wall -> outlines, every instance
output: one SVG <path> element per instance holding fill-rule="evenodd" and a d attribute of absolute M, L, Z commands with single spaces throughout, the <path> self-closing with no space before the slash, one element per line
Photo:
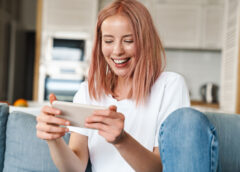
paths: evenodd
<path fill-rule="evenodd" d="M 220 85 L 221 57 L 221 52 L 219 51 L 215 51 L 193 50 L 179 50 L 167 49 L 166 51 L 167 61 L 167 65 L 166 70 L 168 71 L 172 71 L 177 72 L 183 75 L 190 91 L 192 101 L 193 100 L 201 100 L 200 92 L 199 90 L 202 85 L 208 82 L 212 82 L 218 85 L 219 86 Z"/>

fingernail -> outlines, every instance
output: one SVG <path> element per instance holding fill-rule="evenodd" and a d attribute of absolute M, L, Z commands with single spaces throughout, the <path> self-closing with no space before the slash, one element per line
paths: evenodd
<path fill-rule="evenodd" d="M 68 121 L 64 123 L 67 125 L 70 125 L 70 122 Z"/>

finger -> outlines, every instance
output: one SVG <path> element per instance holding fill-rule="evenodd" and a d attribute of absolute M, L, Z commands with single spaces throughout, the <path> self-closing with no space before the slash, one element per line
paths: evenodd
<path fill-rule="evenodd" d="M 64 119 L 59 118 L 54 116 L 47 115 L 43 113 L 44 114 L 42 114 L 37 117 L 37 121 L 40 122 L 42 122 L 52 124 L 59 125 L 63 125 L 65 126 L 70 125 L 70 122 Z"/>
<path fill-rule="evenodd" d="M 117 107 L 115 105 L 111 105 L 111 106 L 108 107 L 110 108 L 103 110 L 96 110 L 92 113 L 95 114 L 109 116 L 113 110 L 113 112 L 116 112 L 117 111 Z"/>
<path fill-rule="evenodd" d="M 52 134 L 41 131 L 37 131 L 37 137 L 41 139 L 48 140 L 52 140 L 60 138 L 66 134 L 62 134 L 56 133 L 58 134 L 54 133 L 50 133 Z"/>
<path fill-rule="evenodd" d="M 69 130 L 68 128 L 60 127 L 52 125 L 49 125 L 45 123 L 39 123 L 36 125 L 36 129 L 42 131 L 50 133 L 57 133 L 62 134 L 68 132 Z"/>
<path fill-rule="evenodd" d="M 111 107 L 110 105 L 108 109 L 111 111 L 117 112 L 117 106 L 113 105 L 111 105 Z"/>
<path fill-rule="evenodd" d="M 60 115 L 61 111 L 58 109 L 56 109 L 46 105 L 46 106 L 43 107 L 42 110 L 43 113 L 46 113 L 50 115 Z"/>
<path fill-rule="evenodd" d="M 114 111 L 108 110 L 110 109 L 107 109 L 103 110 L 96 110 L 94 111 L 92 117 L 93 115 L 104 116 L 112 118 L 118 118 L 118 116 L 120 113 Z"/>
<path fill-rule="evenodd" d="M 52 104 L 52 102 L 57 100 L 56 96 L 54 95 L 56 94 L 51 93 L 49 96 L 50 103 Z"/>
<path fill-rule="evenodd" d="M 85 123 L 85 127 L 92 129 L 95 129 L 104 131 L 108 131 L 109 129 L 110 128 L 106 125 L 102 123 Z"/>
<path fill-rule="evenodd" d="M 98 123 L 96 122 L 101 123 L 107 124 L 111 123 L 112 119 L 109 118 L 109 117 L 101 115 L 93 115 L 91 116 L 87 118 L 86 118 L 85 122 L 88 123 Z"/>
<path fill-rule="evenodd" d="M 111 111 L 109 109 L 105 109 L 103 110 L 95 110 L 93 111 L 93 115 L 100 115 L 105 116 L 109 116 Z"/>

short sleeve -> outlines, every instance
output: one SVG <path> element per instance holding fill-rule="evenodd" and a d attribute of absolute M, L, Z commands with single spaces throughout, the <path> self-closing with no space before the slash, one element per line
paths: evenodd
<path fill-rule="evenodd" d="M 160 127 L 163 122 L 171 113 L 179 108 L 184 107 L 188 107 L 190 106 L 190 102 L 189 93 L 187 86 L 184 79 L 181 75 L 177 74 L 174 73 L 173 77 L 171 74 L 170 76 L 166 78 L 166 82 L 165 86 L 164 91 L 162 102 L 159 112 L 158 117 L 158 121 L 156 133 L 155 138 L 155 147 L 158 147 L 158 139 Z"/>
<path fill-rule="evenodd" d="M 81 83 L 79 88 L 75 95 L 74 94 L 73 103 L 87 104 L 86 100 L 86 96 L 88 93 L 87 82 L 82 82 L 84 83 Z"/>

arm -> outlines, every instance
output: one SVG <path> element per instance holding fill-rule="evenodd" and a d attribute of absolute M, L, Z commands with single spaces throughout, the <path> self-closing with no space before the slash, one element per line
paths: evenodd
<path fill-rule="evenodd" d="M 162 171 L 162 165 L 159 152 L 157 146 L 152 152 L 148 150 L 139 143 L 132 137 L 128 133 L 124 131 L 124 116 L 120 113 L 116 112 L 116 106 L 110 106 L 108 110 L 101 110 L 95 111 L 91 117 L 87 118 L 85 123 L 86 127 L 90 128 L 97 129 L 100 135 L 104 137 L 108 142 L 113 144 L 122 156 L 136 172 L 158 172 Z"/>
<path fill-rule="evenodd" d="M 145 171 L 152 172 L 161 172 L 162 170 L 162 165 L 159 152 L 158 147 L 155 147 L 152 153 L 151 151 L 150 151 L 145 148 L 132 137 L 127 133 L 125 131 L 125 133 L 121 140 L 116 144 L 114 144 L 114 145 L 120 153 L 123 158 L 138 172 L 147 172 Z"/>
<path fill-rule="evenodd" d="M 53 160 L 59 171 L 85 171 L 87 164 L 89 155 L 88 154 L 88 140 L 87 136 L 85 136 L 78 134 L 72 133 L 70 138 L 69 147 L 62 138 L 68 130 L 67 128 L 59 127 L 59 125 L 69 125 L 69 121 L 55 117 L 55 115 L 59 115 L 61 112 L 58 110 L 48 106 L 42 108 L 41 114 L 37 118 L 37 137 L 38 137 L 47 141 L 50 151 Z"/>
<path fill-rule="evenodd" d="M 84 172 L 87 166 L 88 160 L 89 155 L 88 154 L 87 136 L 83 136 L 75 133 L 72 133 L 70 138 L 69 145 L 69 147 L 62 138 L 59 138 L 55 140 L 48 140 L 48 145 L 50 150 L 51 156 L 54 162 L 57 167 L 61 172 L 66 171 L 66 172 L 70 171 L 77 172 L 81 171 Z M 78 147 L 75 146 L 79 145 L 78 146 Z"/>

